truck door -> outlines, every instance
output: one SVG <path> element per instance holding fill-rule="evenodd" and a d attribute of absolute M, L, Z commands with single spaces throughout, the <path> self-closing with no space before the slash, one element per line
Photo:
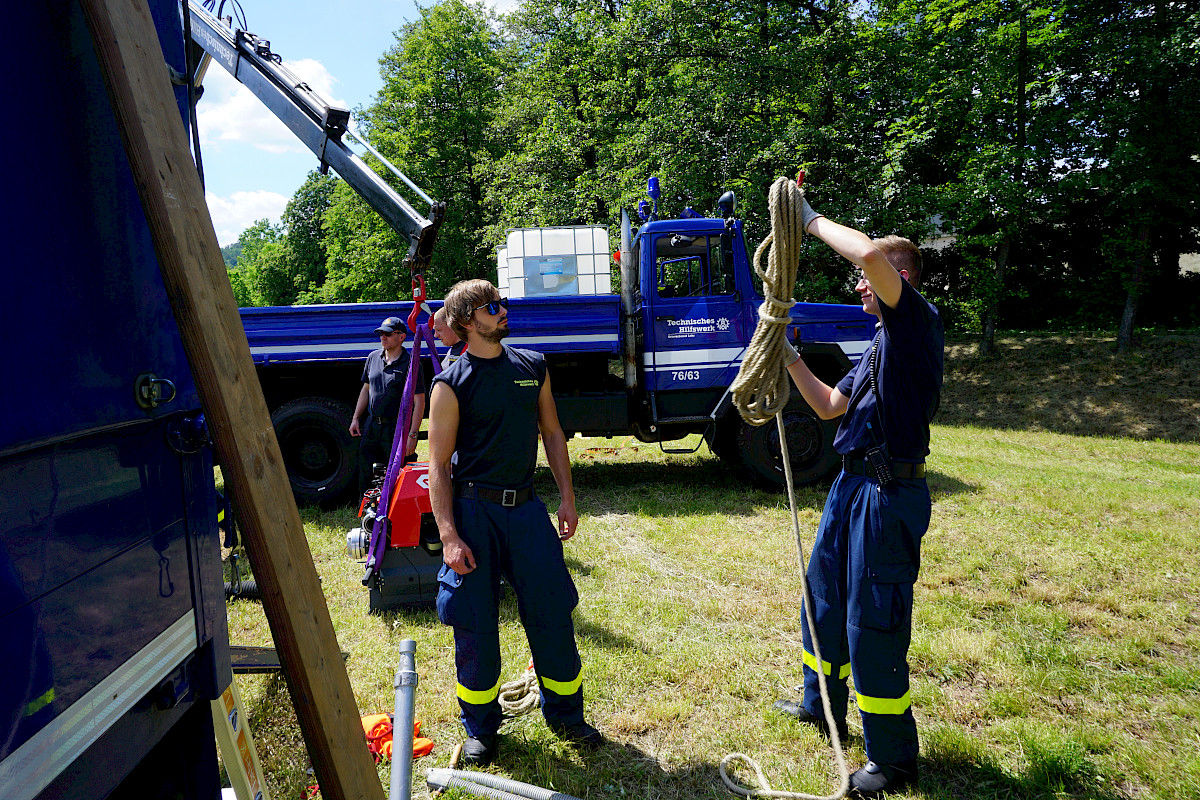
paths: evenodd
<path fill-rule="evenodd" d="M 706 417 L 736 369 L 748 339 L 746 313 L 735 283 L 734 237 L 716 224 L 707 231 L 654 233 L 643 244 L 643 267 L 654 272 L 651 319 L 647 320 L 646 387 L 652 394 L 656 420 Z"/>

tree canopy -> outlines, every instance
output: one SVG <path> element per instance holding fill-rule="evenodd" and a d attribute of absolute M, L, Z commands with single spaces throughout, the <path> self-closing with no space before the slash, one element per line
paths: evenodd
<path fill-rule="evenodd" d="M 528 0 L 501 16 L 480 3 L 441 0 L 395 32 L 395 45 L 380 57 L 381 90 L 358 118 L 375 147 L 448 209 L 428 279 L 435 298 L 460 278 L 495 276 L 495 252 L 510 227 L 579 224 L 616 225 L 620 208 L 634 208 L 651 174 L 661 178 L 664 212 L 712 212 L 721 193 L 734 189 L 752 241 L 766 234 L 766 193 L 775 177 L 806 169 L 809 199 L 821 211 L 877 237 L 896 232 L 920 243 L 952 244 L 927 251 L 925 291 L 954 327 L 986 334 L 999 327 L 1120 327 L 1126 342 L 1135 324 L 1196 326 L 1200 276 L 1179 273 L 1179 255 L 1200 249 L 1195 187 L 1200 175 L 1200 13 L 1194 3 L 1165 1 L 869 0 Z M 240 303 L 396 300 L 410 291 L 402 264 L 408 245 L 341 182 L 313 175 L 299 188 L 278 228 L 263 221 L 244 232 L 233 278 Z M 796 291 L 798 299 L 849 302 L 850 266 L 819 245 L 808 245 Z"/>

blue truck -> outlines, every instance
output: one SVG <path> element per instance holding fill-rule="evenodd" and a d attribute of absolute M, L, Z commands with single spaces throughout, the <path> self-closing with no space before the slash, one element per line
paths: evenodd
<path fill-rule="evenodd" d="M 10 245 L 0 319 L 4 391 L 0 393 L 0 684 L 0 797 L 10 800 L 32 798 L 219 797 L 221 788 L 210 701 L 220 697 L 231 677 L 211 448 L 206 447 L 200 402 L 83 12 L 76 1 L 48 0 L 14 7 L 0 38 L 24 66 L 11 98 L 22 107 L 39 109 L 38 133 L 8 168 L 19 202 L 7 203 L 5 215 Z M 185 71 L 184 42 L 177 2 L 153 2 L 152 12 L 164 48 L 158 62 Z M 179 115 L 187 125 L 187 92 L 178 87 Z"/>
<path fill-rule="evenodd" d="M 780 488 L 784 481 L 777 428 L 745 426 L 730 405 L 728 393 L 754 329 L 762 297 L 751 270 L 742 222 L 735 215 L 736 199 L 728 192 L 718 203 L 720 218 L 707 218 L 683 208 L 680 218 L 660 218 L 658 181 L 648 181 L 653 204 L 642 202 L 642 226 L 635 232 L 622 214 L 619 293 L 514 298 L 510 310 L 511 344 L 543 352 L 548 358 L 561 423 L 566 432 L 605 436 L 632 435 L 645 442 L 669 443 L 700 432 L 713 452 L 758 483 Z M 300 503 L 334 504 L 355 499 L 358 445 L 348 432 L 365 356 L 379 344 L 370 334 L 385 316 L 409 318 L 412 302 L 242 309 L 242 321 L 296 497 Z M 331 167 L 411 245 L 403 267 L 419 277 L 432 260 L 445 205 L 432 199 L 353 131 L 349 111 L 329 104 L 289 71 L 267 41 L 210 15 L 196 0 L 188 0 L 193 43 L 204 52 L 198 75 L 211 63 L 220 65 L 247 87 L 318 156 L 322 169 Z M 807 362 L 822 379 L 834 383 L 856 363 L 872 340 L 874 319 L 854 305 L 797 304 L 791 329 Z M 802 483 L 821 479 L 838 465 L 831 444 L 836 423 L 819 421 L 796 392 L 784 414 L 794 477 Z M 430 206 L 421 214 L 344 144 L 344 137 L 354 138 L 401 184 Z M 602 271 L 593 267 L 595 282 L 605 283 Z"/>
<path fill-rule="evenodd" d="M 722 218 L 659 218 L 653 211 L 635 233 L 627 229 L 621 262 L 621 294 L 511 298 L 509 344 L 545 353 L 563 430 L 588 436 L 633 436 L 644 442 L 667 443 L 701 433 L 713 452 L 756 483 L 779 488 L 784 482 L 777 427 L 745 425 L 731 405 L 727 389 L 736 375 L 758 319 L 761 285 L 755 282 L 732 194 L 722 201 Z M 412 302 L 396 302 L 241 309 L 242 321 L 298 501 L 344 501 L 355 489 L 356 442 L 347 433 L 364 357 L 379 344 L 370 333 L 386 316 L 408 317 Z M 874 319 L 856 306 L 800 303 L 793 307 L 790 333 L 817 375 L 832 385 L 855 364 L 872 341 Z M 837 422 L 819 420 L 796 392 L 784 412 L 794 477 L 801 484 L 823 478 L 839 465 L 831 445 Z"/>

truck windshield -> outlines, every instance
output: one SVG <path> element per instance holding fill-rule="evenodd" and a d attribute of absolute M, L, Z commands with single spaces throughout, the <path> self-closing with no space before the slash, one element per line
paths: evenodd
<path fill-rule="evenodd" d="M 657 286 L 659 297 L 692 297 L 733 294 L 735 290 L 733 270 L 732 248 L 722 242 L 727 236 L 715 235 L 698 235 L 668 234 L 658 237 L 655 242 Z"/>

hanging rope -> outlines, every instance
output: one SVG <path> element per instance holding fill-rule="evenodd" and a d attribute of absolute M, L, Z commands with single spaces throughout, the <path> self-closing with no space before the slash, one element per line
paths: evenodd
<path fill-rule="evenodd" d="M 806 578 L 806 557 L 801 536 L 791 466 L 782 412 L 790 396 L 790 381 L 784 362 L 783 344 L 790 315 L 803 229 L 802 212 L 804 194 L 795 181 L 780 176 L 772 185 L 769 197 L 771 232 L 754 253 L 754 269 L 763 281 L 765 299 L 759 310 L 759 321 L 738 375 L 732 386 L 732 399 L 744 421 L 753 425 L 763 425 L 774 416 L 776 422 L 799 562 L 802 593 L 807 621 L 817 663 L 823 663 L 815 625 L 814 607 Z M 787 798 L 791 800 L 841 800 L 849 791 L 849 774 L 836 724 L 833 718 L 824 670 L 816 670 L 827 725 L 840 776 L 839 789 L 832 795 L 815 795 L 771 789 L 758 763 L 743 753 L 731 753 L 720 762 L 719 769 L 722 780 L 730 790 L 744 797 Z M 760 788 L 747 788 L 736 783 L 727 775 L 726 766 L 736 760 L 744 761 L 754 771 Z M 767 270 L 761 268 L 761 257 L 769 249 Z"/>

